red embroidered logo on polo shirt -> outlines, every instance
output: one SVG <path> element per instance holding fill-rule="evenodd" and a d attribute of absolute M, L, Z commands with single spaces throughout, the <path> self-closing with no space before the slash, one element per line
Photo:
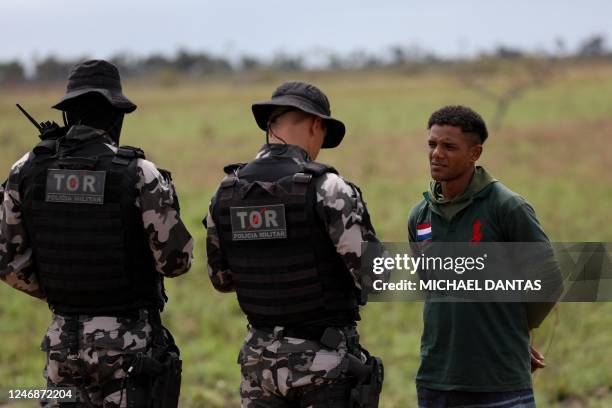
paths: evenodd
<path fill-rule="evenodd" d="M 482 238 L 481 225 L 481 221 L 477 218 L 473 225 L 472 233 L 472 237 L 470 241 L 471 242 L 480 242 Z"/>

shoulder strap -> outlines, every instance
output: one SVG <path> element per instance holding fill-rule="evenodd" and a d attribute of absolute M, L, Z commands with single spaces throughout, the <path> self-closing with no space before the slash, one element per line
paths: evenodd
<path fill-rule="evenodd" d="M 323 175 L 327 173 L 331 173 L 338 174 L 338 172 L 331 166 L 322 163 L 314 162 L 308 162 L 302 165 L 301 170 L 293 175 L 293 180 L 294 184 L 293 193 L 296 194 L 305 195 L 307 191 L 308 186 L 312 179 Z"/>
<path fill-rule="evenodd" d="M 127 166 L 132 160 L 140 158 L 141 160 L 146 158 L 143 150 L 139 148 L 130 146 L 122 146 L 118 148 L 112 163 Z"/>
<path fill-rule="evenodd" d="M 23 193 L 21 190 L 21 183 L 25 178 L 30 176 L 31 172 L 35 171 L 38 165 L 44 161 L 53 159 L 54 155 L 44 155 L 38 156 L 31 151 L 23 164 L 18 172 L 14 172 L 11 170 L 7 179 L 7 185 L 9 188 L 18 189 L 23 197 Z"/>
<path fill-rule="evenodd" d="M 222 169 L 226 175 L 220 184 L 218 193 L 220 201 L 225 201 L 231 199 L 233 196 L 234 191 L 233 186 L 237 183 L 238 179 L 237 175 L 238 171 L 246 165 L 246 163 L 235 163 L 227 165 Z"/>
<path fill-rule="evenodd" d="M 221 182 L 219 187 L 218 194 L 220 201 L 224 201 L 228 200 L 232 198 L 234 193 L 234 186 L 238 180 L 237 176 L 228 174 Z"/>
<path fill-rule="evenodd" d="M 57 139 L 44 139 L 36 145 L 33 149 L 34 154 L 39 155 L 49 154 L 53 154 L 57 153 L 58 142 Z"/>
<path fill-rule="evenodd" d="M 293 182 L 300 184 L 309 184 L 313 177 L 318 177 L 322 175 L 327 173 L 331 173 L 338 174 L 337 170 L 333 167 L 322 163 L 314 162 L 307 162 L 301 166 L 301 170 L 293 175 Z"/>
<path fill-rule="evenodd" d="M 235 174 L 236 171 L 239 170 L 244 167 L 247 163 L 234 163 L 232 164 L 226 165 L 223 169 L 224 173 L 228 175 L 233 174 Z"/>
<path fill-rule="evenodd" d="M 315 162 L 306 162 L 302 167 L 302 172 L 304 173 L 311 174 L 316 177 L 322 175 L 326 173 L 331 173 L 338 174 L 338 171 L 333 167 L 326 164 Z"/>

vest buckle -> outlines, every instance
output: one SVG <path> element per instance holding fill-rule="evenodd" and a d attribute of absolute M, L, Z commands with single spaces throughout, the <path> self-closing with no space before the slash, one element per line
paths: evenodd
<path fill-rule="evenodd" d="M 235 177 L 226 177 L 221 181 L 220 186 L 222 188 L 228 188 L 233 186 L 236 184 L 237 178 Z"/>
<path fill-rule="evenodd" d="M 299 172 L 301 173 L 298 173 L 294 174 L 293 178 L 293 182 L 298 183 L 306 184 L 310 183 L 310 182 L 312 178 L 312 174 L 308 174 Z"/>

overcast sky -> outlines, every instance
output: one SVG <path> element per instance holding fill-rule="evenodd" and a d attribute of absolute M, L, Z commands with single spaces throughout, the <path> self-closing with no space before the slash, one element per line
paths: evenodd
<path fill-rule="evenodd" d="M 533 50 L 554 50 L 556 38 L 562 38 L 570 52 L 585 38 L 593 34 L 604 34 L 612 44 L 612 2 L 605 0 L 487 0 L 436 1 L 384 0 L 312 0 L 308 1 L 254 0 L 229 1 L 215 0 L 100 0 L 0 0 L 0 60 L 17 58 L 27 63 L 51 54 L 73 58 L 85 55 L 104 58 L 118 52 L 128 52 L 140 56 L 158 52 L 171 55 L 180 47 L 195 51 L 205 51 L 233 58 L 244 53 L 267 58 L 279 51 L 295 54 L 316 55 L 316 50 L 324 49 L 344 53 L 360 48 L 373 52 L 382 52 L 391 45 L 416 46 L 442 56 L 470 55 L 503 44 Z"/>

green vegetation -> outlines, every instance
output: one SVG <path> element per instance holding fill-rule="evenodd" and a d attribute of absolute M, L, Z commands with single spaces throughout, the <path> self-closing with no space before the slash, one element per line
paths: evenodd
<path fill-rule="evenodd" d="M 264 140 L 250 113 L 250 103 L 266 98 L 283 78 L 273 77 L 256 82 L 228 78 L 222 82 L 180 82 L 171 87 L 142 82 L 127 83 L 124 90 L 140 107 L 126 118 L 122 143 L 142 146 L 151 160 L 171 170 L 181 198 L 182 215 L 197 241 L 195 263 L 189 274 L 167 283 L 170 300 L 164 318 L 182 349 L 184 364 L 182 407 L 238 407 L 239 370 L 235 361 L 247 324 L 233 296 L 216 293 L 209 284 L 205 264 L 203 219 L 210 197 L 221 177 L 223 164 L 250 160 Z M 612 241 L 612 225 L 608 221 L 612 199 L 612 151 L 609 140 L 612 130 L 612 66 L 578 67 L 574 66 L 512 103 L 504 120 L 505 127 L 488 138 L 481 163 L 489 172 L 532 202 L 546 231 L 554 241 Z M 340 148 L 322 152 L 319 160 L 333 164 L 347 178 L 361 185 L 381 241 L 405 241 L 408 210 L 420 197 L 428 182 L 427 151 L 425 126 L 429 114 L 441 105 L 453 103 L 469 104 L 489 119 L 495 107 L 445 73 L 407 74 L 388 72 L 308 73 L 300 76 L 319 85 L 331 97 L 333 113 L 347 123 L 348 134 Z M 544 353 L 549 366 L 535 375 L 536 396 L 540 407 L 612 407 L 612 304 L 561 304 L 534 337 L 534 344 Z M 416 407 L 414 377 L 418 364 L 422 303 L 379 303 L 366 306 L 360 328 L 364 345 L 384 359 L 387 368 L 382 407 Z M 50 315 L 46 305 L 0 284 L 0 389 L 43 386 L 42 371 L 45 356 L 38 349 Z M 0 95 L 0 169 L 8 175 L 9 166 L 37 142 L 33 129 L 13 106 L 18 101 L 40 120 L 52 118 L 59 122 L 59 114 L 47 109 L 63 92 L 63 83 L 42 89 L 3 89 Z M 490 81 L 503 84 L 509 77 L 494 77 Z"/>

